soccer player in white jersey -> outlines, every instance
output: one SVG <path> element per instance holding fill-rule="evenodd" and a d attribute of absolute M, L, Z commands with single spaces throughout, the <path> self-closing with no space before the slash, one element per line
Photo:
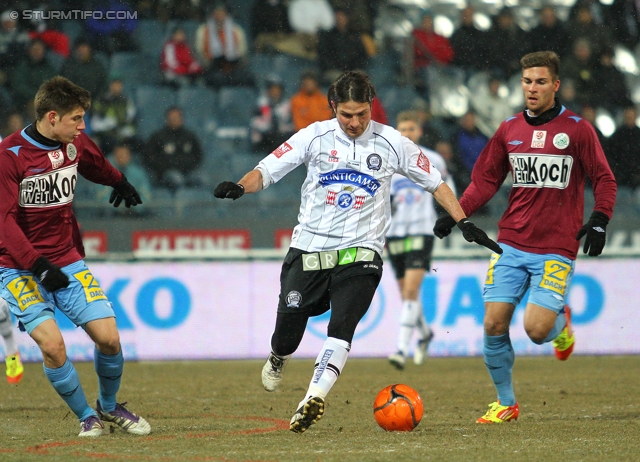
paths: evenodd
<path fill-rule="evenodd" d="M 0 297 L 0 334 L 3 338 L 5 346 L 5 352 L 6 374 L 7 381 L 11 384 L 17 384 L 22 380 L 24 369 L 15 339 L 11 321 L 11 317 L 8 304 L 4 299 Z"/>
<path fill-rule="evenodd" d="M 442 180 L 440 173 L 415 144 L 394 129 L 371 120 L 371 107 L 376 90 L 364 72 L 346 71 L 329 87 L 328 100 L 336 119 L 314 123 L 298 132 L 261 161 L 237 183 L 225 181 L 219 184 L 214 191 L 215 197 L 237 199 L 246 193 L 255 193 L 266 188 L 303 163 L 307 166 L 307 176 L 303 184 L 298 224 L 293 231 L 291 246 L 284 260 L 281 275 L 281 287 L 275 328 L 271 341 L 272 352 L 262 370 L 262 382 L 266 391 L 274 391 L 283 379 L 283 367 L 301 341 L 309 318 L 331 310 L 327 338 L 317 358 L 309 387 L 291 420 L 290 429 L 300 434 L 323 416 L 326 397 L 345 365 L 356 326 L 369 308 L 382 274 L 381 254 L 390 220 L 390 182 L 394 172 L 400 172 L 431 193 L 455 220 L 465 239 L 501 252 L 496 243 L 466 218 L 453 192 Z"/>
<path fill-rule="evenodd" d="M 430 268 L 434 238 L 433 229 L 437 216 L 433 201 L 433 196 L 404 176 L 397 173 L 392 176 L 390 192 L 392 213 L 391 225 L 387 235 L 387 249 L 392 267 L 399 285 L 402 299 L 402 306 L 397 351 L 389 356 L 390 363 L 398 369 L 403 369 L 409 354 L 409 346 L 414 330 L 418 331 L 418 342 L 413 357 L 414 363 L 418 365 L 422 364 L 433 335 L 424 315 L 423 308 L 419 298 L 421 286 L 426 273 Z M 417 144 L 422 135 L 419 115 L 414 111 L 400 112 L 397 118 L 397 130 L 417 145 L 433 166 L 440 172 L 443 179 L 455 194 L 455 186 L 448 172 L 445 160 L 436 152 Z"/>

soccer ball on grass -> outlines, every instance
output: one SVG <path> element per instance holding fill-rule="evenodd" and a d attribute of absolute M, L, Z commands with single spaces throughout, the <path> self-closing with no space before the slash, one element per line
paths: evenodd
<path fill-rule="evenodd" d="M 376 421 L 380 427 L 387 431 L 411 431 L 418 425 L 423 415 L 423 405 L 422 400 L 417 391 L 405 384 L 394 384 L 386 387 L 378 393 L 374 401 L 373 407 L 374 415 Z"/>

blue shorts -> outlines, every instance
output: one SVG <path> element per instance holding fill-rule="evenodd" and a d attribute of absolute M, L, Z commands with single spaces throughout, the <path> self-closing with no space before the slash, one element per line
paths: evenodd
<path fill-rule="evenodd" d="M 535 254 L 519 250 L 501 242 L 502 254 L 492 254 L 490 263 L 485 282 L 483 297 L 485 302 L 506 302 L 517 306 L 520 302 L 529 288 L 529 302 L 551 310 L 557 313 L 564 307 L 574 269 L 575 261 L 557 254 Z"/>
<path fill-rule="evenodd" d="M 76 326 L 83 326 L 89 321 L 116 316 L 111 305 L 100 286 L 83 261 L 81 260 L 62 268 L 63 272 L 69 276 L 70 283 L 68 287 L 52 292 L 47 291 L 39 282 L 31 272 L 24 270 L 0 267 L 0 295 L 8 302 L 10 309 L 27 332 L 31 333 L 38 325 L 48 319 L 54 319 L 56 308 L 63 312 Z"/>

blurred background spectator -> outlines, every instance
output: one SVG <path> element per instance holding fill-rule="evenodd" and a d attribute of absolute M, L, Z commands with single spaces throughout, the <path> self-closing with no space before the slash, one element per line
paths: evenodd
<path fill-rule="evenodd" d="M 454 58 L 454 50 L 448 39 L 436 33 L 434 29 L 433 16 L 431 12 L 426 12 L 422 14 L 422 19 L 419 27 L 415 28 L 412 33 L 413 43 L 413 58 L 415 77 L 414 85 L 421 95 L 425 98 L 429 98 L 427 67 L 431 65 L 442 66 L 446 66 L 452 62 Z"/>
<path fill-rule="evenodd" d="M 449 39 L 454 52 L 453 60 L 453 64 L 460 68 L 464 71 L 467 78 L 475 72 L 486 69 L 489 61 L 489 50 L 486 45 L 486 32 L 482 31 L 475 27 L 474 20 L 475 9 L 471 6 L 467 6 L 460 12 L 460 24 Z"/>
<path fill-rule="evenodd" d="M 225 86 L 250 86 L 254 84 L 253 78 L 246 66 L 245 60 L 248 51 L 245 32 L 229 14 L 225 3 L 219 1 L 214 3 L 205 23 L 201 24 L 196 33 L 196 50 L 203 61 L 205 83 L 215 89 Z"/>
<path fill-rule="evenodd" d="M 91 44 L 84 37 L 80 37 L 75 41 L 73 55 L 64 62 L 60 74 L 87 90 L 91 93 L 92 98 L 96 98 L 105 92 L 107 87 L 107 71 L 104 64 L 94 55 Z"/>
<path fill-rule="evenodd" d="M 293 30 L 289 22 L 287 6 L 284 0 L 255 0 L 252 6 L 251 15 L 251 32 L 254 38 L 254 48 L 257 53 L 282 51 L 280 48 L 280 43 L 287 42 L 291 39 Z"/>
<path fill-rule="evenodd" d="M 507 99 L 499 95 L 502 82 L 497 76 L 491 75 L 487 80 L 486 85 L 481 86 L 478 92 L 474 92 L 474 96 L 470 101 L 472 107 L 476 114 L 476 123 L 478 128 L 486 137 L 490 138 L 495 132 L 503 121 L 512 116 L 514 112 Z"/>
<path fill-rule="evenodd" d="M 11 86 L 12 98 L 16 108 L 24 112 L 29 112 L 32 105 L 33 98 L 38 89 L 43 82 L 53 77 L 57 74 L 55 69 L 48 62 L 45 58 L 46 52 L 46 46 L 41 40 L 37 39 L 30 42 L 27 51 L 27 55 L 21 59 L 13 71 L 10 82 Z"/>
<path fill-rule="evenodd" d="M 135 146 L 136 151 L 141 148 L 140 144 L 136 139 L 136 109 L 134 101 L 124 93 L 124 86 L 121 78 L 113 77 L 110 82 L 107 91 L 92 101 L 92 114 L 91 119 L 92 135 L 104 152 L 111 152 L 117 143 L 127 143 Z"/>
<path fill-rule="evenodd" d="M 618 114 L 623 108 L 631 106 L 632 104 L 625 80 L 624 75 L 614 66 L 613 61 L 615 54 L 613 48 L 609 47 L 603 50 L 595 67 L 594 78 L 598 92 L 596 98 L 598 100 L 593 103 L 605 108 L 614 116 Z"/>
<path fill-rule="evenodd" d="M 314 122 L 319 121 L 326 120 L 332 117 L 332 112 L 329 108 L 326 93 L 321 91 L 315 72 L 304 72 L 301 77 L 301 81 L 299 90 L 291 99 L 291 107 L 293 124 L 296 131 L 304 128 Z"/>
<path fill-rule="evenodd" d="M 595 77 L 596 65 L 597 62 L 593 55 L 590 43 L 587 39 L 582 38 L 577 40 L 573 45 L 573 53 L 562 62 L 562 77 L 572 81 L 575 87 L 576 97 L 576 101 L 578 105 L 595 104 L 599 91 L 599 86 L 603 83 L 597 81 Z"/>
<path fill-rule="evenodd" d="M 335 21 L 335 25 L 331 30 L 325 31 L 320 31 L 318 35 L 318 63 L 324 84 L 329 85 L 343 72 L 347 70 L 363 70 L 367 67 L 368 56 L 361 38 L 361 34 L 350 29 L 350 20 L 345 11 L 341 9 L 336 9 L 334 15 Z"/>
<path fill-rule="evenodd" d="M 540 51 L 540 44 L 544 44 L 545 50 L 555 51 L 561 59 L 567 56 L 570 52 L 572 45 L 569 38 L 565 24 L 558 19 L 555 8 L 550 5 L 545 5 L 539 12 L 539 24 L 533 28 L 530 34 L 529 45 L 530 47 L 529 52 Z"/>
<path fill-rule="evenodd" d="M 591 47 L 592 53 L 597 59 L 605 49 L 612 47 L 612 33 L 606 25 L 594 23 L 590 7 L 586 4 L 582 4 L 577 7 L 575 16 L 568 25 L 568 34 L 570 42 L 573 46 L 578 39 L 584 39 L 588 41 Z"/>
<path fill-rule="evenodd" d="M 498 73 L 504 80 L 515 74 L 519 74 L 521 70 L 520 61 L 521 57 L 529 50 L 528 35 L 514 20 L 510 9 L 504 6 L 493 19 L 491 28 L 488 31 L 486 37 L 486 50 L 488 58 L 488 69 L 494 73 Z"/>
<path fill-rule="evenodd" d="M 187 37 L 185 31 L 180 26 L 173 29 L 169 38 L 165 43 L 162 50 L 160 67 L 162 72 L 163 79 L 163 83 L 169 85 L 176 87 L 191 85 L 202 75 L 203 69 L 193 55 L 187 41 Z"/>
<path fill-rule="evenodd" d="M 259 154 L 265 155 L 274 150 L 294 133 L 294 128 L 291 115 L 291 104 L 289 100 L 284 97 L 284 88 L 282 82 L 277 79 L 273 79 L 267 82 L 266 91 L 259 97 L 255 115 L 250 121 L 252 150 Z"/>
<path fill-rule="evenodd" d="M 317 47 L 318 33 L 323 30 L 331 30 L 334 26 L 334 13 L 330 3 L 326 0 L 289 0 L 288 13 L 289 23 L 295 34 L 295 39 L 299 46 L 289 46 L 284 52 L 310 60 L 317 61 Z"/>
<path fill-rule="evenodd" d="M 182 110 L 177 107 L 171 107 L 165 113 L 165 126 L 152 134 L 146 144 L 143 159 L 143 163 L 152 175 L 152 181 L 157 185 L 168 189 L 173 192 L 180 188 L 188 186 L 203 186 L 205 181 L 198 169 L 201 165 L 203 156 L 200 142 L 195 133 L 184 127 Z"/>
<path fill-rule="evenodd" d="M 6 115 L 3 119 L 2 128 L 0 132 L 0 139 L 4 138 L 8 136 L 17 131 L 19 131 L 26 127 L 25 119 L 22 113 L 17 111 L 15 111 Z"/>
<path fill-rule="evenodd" d="M 6 78 L 6 74 L 10 72 L 12 68 L 16 66 L 19 61 L 23 56 L 26 46 L 30 40 L 29 36 L 26 31 L 19 28 L 17 20 L 11 17 L 11 10 L 3 11 L 0 17 L 0 71 Z"/>
<path fill-rule="evenodd" d="M 640 145 L 640 127 L 637 126 L 638 112 L 634 105 L 624 109 L 623 114 L 622 124 L 618 127 L 609 140 L 608 159 L 619 187 L 624 187 L 632 189 L 637 189 L 640 185 L 640 151 L 638 148 Z"/>
<path fill-rule="evenodd" d="M 458 191 L 463 192 L 469 184 L 471 180 L 471 172 L 475 163 L 481 152 L 489 140 L 479 129 L 476 124 L 476 115 L 474 111 L 469 110 L 458 120 L 459 126 L 453 138 L 453 143 L 455 155 L 454 159 L 458 164 L 454 171 L 458 175 L 454 177 Z"/>
<path fill-rule="evenodd" d="M 140 164 L 133 153 L 130 146 L 125 143 L 118 143 L 113 147 L 113 151 L 107 158 L 119 171 L 123 173 L 131 184 L 134 184 L 142 200 L 142 205 L 130 208 L 122 207 L 114 208 L 107 202 L 113 190 L 113 188 L 95 184 L 96 192 L 95 199 L 104 205 L 105 211 L 110 214 L 129 217 L 143 217 L 148 216 L 148 206 L 152 199 L 152 194 L 150 178 L 146 171 Z"/>

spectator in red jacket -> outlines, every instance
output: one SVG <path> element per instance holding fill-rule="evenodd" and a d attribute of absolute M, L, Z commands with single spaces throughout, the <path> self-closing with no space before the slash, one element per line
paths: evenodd
<path fill-rule="evenodd" d="M 202 69 L 198 61 L 194 58 L 187 42 L 186 34 L 182 28 L 177 27 L 173 31 L 170 37 L 164 45 L 161 55 L 161 68 L 163 75 L 163 81 L 165 84 L 177 87 L 192 84 L 202 73 Z"/>
<path fill-rule="evenodd" d="M 438 34 L 434 30 L 433 15 L 429 12 L 425 12 L 422 17 L 422 23 L 413 31 L 414 57 L 414 65 L 416 81 L 416 87 L 423 95 L 428 97 L 427 81 L 426 76 L 426 68 L 431 65 L 435 64 L 445 66 L 451 63 L 454 57 L 454 50 L 447 38 Z"/>

